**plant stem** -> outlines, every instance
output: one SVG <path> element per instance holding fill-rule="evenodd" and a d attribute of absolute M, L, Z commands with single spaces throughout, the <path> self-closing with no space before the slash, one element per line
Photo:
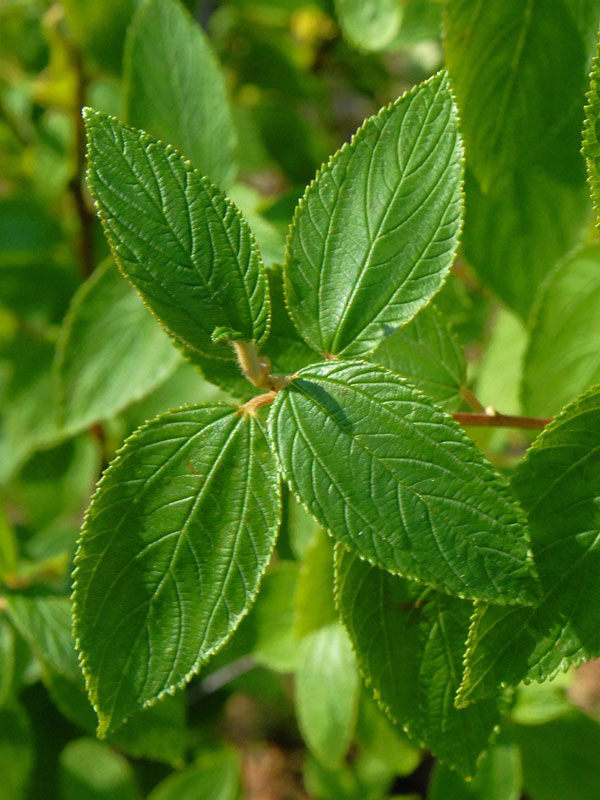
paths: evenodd
<path fill-rule="evenodd" d="M 460 395 L 464 402 L 465 402 L 476 412 L 481 413 L 485 413 L 485 408 L 471 391 L 465 386 L 463 386 L 460 391 Z"/>
<path fill-rule="evenodd" d="M 527 417 L 504 415 L 488 409 L 483 413 L 457 412 L 452 415 L 455 420 L 464 426 L 469 427 L 503 427 L 529 429 L 542 429 L 552 422 L 552 418 L 539 418 Z"/>

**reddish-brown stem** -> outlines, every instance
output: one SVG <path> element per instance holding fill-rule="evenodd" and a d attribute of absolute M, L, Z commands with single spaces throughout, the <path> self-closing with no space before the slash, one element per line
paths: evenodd
<path fill-rule="evenodd" d="M 497 413 L 482 413 L 458 412 L 453 414 L 453 418 L 462 425 L 468 427 L 503 427 L 529 429 L 541 429 L 547 426 L 553 420 L 550 418 L 537 418 L 505 415 Z"/>
<path fill-rule="evenodd" d="M 485 413 L 485 408 L 471 391 L 465 386 L 461 388 L 460 393 L 461 398 L 476 412 L 481 413 Z"/>

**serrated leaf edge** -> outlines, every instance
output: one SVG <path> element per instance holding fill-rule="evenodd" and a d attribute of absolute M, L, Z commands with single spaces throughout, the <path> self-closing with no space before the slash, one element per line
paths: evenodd
<path fill-rule="evenodd" d="M 259 273 L 265 284 L 265 298 L 266 312 L 265 329 L 261 337 L 256 342 L 257 347 L 263 345 L 269 337 L 271 322 L 271 309 L 270 290 L 266 268 L 264 264 L 258 243 L 250 226 L 240 210 L 224 191 L 205 176 L 174 146 L 154 137 L 146 131 L 132 127 L 112 115 L 102 113 L 86 105 L 82 110 L 82 114 L 86 128 L 87 147 L 86 152 L 87 163 L 86 172 L 86 182 L 93 200 L 96 212 L 101 222 L 105 237 L 110 247 L 113 258 L 120 272 L 133 287 L 153 316 L 174 340 L 180 343 L 182 347 L 205 357 L 228 361 L 235 360 L 233 353 L 229 357 L 224 354 L 220 355 L 216 352 L 205 352 L 188 342 L 157 315 L 130 279 L 117 254 L 117 245 L 109 232 L 106 215 L 101 209 L 92 186 L 92 176 L 91 155 L 94 149 L 88 127 L 88 121 L 92 119 L 106 119 L 117 124 L 135 134 L 142 140 L 158 145 L 163 148 L 167 156 L 173 155 L 180 160 L 187 172 L 197 174 L 202 184 L 212 194 L 216 193 L 223 196 L 226 206 L 231 209 L 239 219 L 243 228 L 247 228 L 252 254 L 256 257 Z"/>
<path fill-rule="evenodd" d="M 283 284 L 285 305 L 291 320 L 299 334 L 310 348 L 314 350 L 323 358 L 335 359 L 343 355 L 343 351 L 335 354 L 323 354 L 305 335 L 298 320 L 294 316 L 289 295 L 289 282 L 287 278 L 287 269 L 290 258 L 292 233 L 295 229 L 298 218 L 304 209 L 308 196 L 324 174 L 332 170 L 345 152 L 359 144 L 367 134 L 367 129 L 375 118 L 382 117 L 393 112 L 394 108 L 404 101 L 413 97 L 424 87 L 445 76 L 447 80 L 447 86 L 451 99 L 452 112 L 456 119 L 458 132 L 457 145 L 461 170 L 461 177 L 458 195 L 458 206 L 460 214 L 460 223 L 453 251 L 453 261 L 459 249 L 464 226 L 465 208 L 465 170 L 466 162 L 462 137 L 460 130 L 460 118 L 456 99 L 447 70 L 443 69 L 410 88 L 397 98 L 381 108 L 378 112 L 366 118 L 350 138 L 317 169 L 315 176 L 307 186 L 295 209 L 286 237 L 283 270 Z M 445 270 L 444 279 L 438 288 L 425 304 L 415 311 L 413 315 L 395 329 L 397 330 L 410 322 L 435 296 L 443 286 L 450 272 L 450 266 Z M 371 355 L 384 340 L 373 348 L 360 354 L 357 358 L 363 358 Z"/>
<path fill-rule="evenodd" d="M 72 610 L 72 632 L 80 668 L 83 674 L 87 696 L 98 718 L 97 737 L 103 739 L 120 727 L 137 711 L 151 707 L 168 695 L 172 696 L 179 690 L 184 688 L 208 660 L 226 645 L 251 609 L 257 596 L 270 559 L 267 559 L 264 569 L 257 583 L 256 591 L 250 595 L 247 607 L 222 641 L 207 651 L 204 658 L 198 658 L 191 669 L 182 679 L 160 691 L 157 695 L 137 706 L 115 725 L 111 716 L 106 716 L 99 707 L 93 681 L 78 633 L 78 626 L 82 619 L 78 615 L 75 595 L 78 587 L 77 575 L 79 568 L 78 561 L 82 551 L 84 537 L 90 512 L 96 498 L 101 492 L 105 483 L 122 460 L 126 449 L 142 435 L 148 428 L 174 412 L 205 408 L 221 408 L 229 410 L 233 414 L 239 412 L 239 405 L 223 402 L 186 404 L 164 412 L 147 421 L 126 438 L 97 484 L 85 513 L 73 561 L 73 567 L 71 575 L 72 588 L 70 599 Z M 281 520 L 282 506 L 281 485 L 279 481 L 276 488 L 278 499 L 279 520 Z M 265 435 L 265 441 L 269 442 L 264 426 L 257 417 L 252 416 Z M 277 535 L 274 536 L 271 555 L 276 543 Z M 244 424 L 244 417 L 240 415 L 240 424 Z"/>
<path fill-rule="evenodd" d="M 335 544 L 341 544 L 334 533 L 321 522 L 303 500 L 291 478 L 287 474 L 282 464 L 274 444 L 274 419 L 282 397 L 287 389 L 285 388 L 279 392 L 272 405 L 267 422 L 267 438 L 279 472 L 297 501 L 314 521 L 334 540 Z M 394 379 L 409 387 L 414 392 L 447 418 L 450 425 L 459 431 L 465 442 L 474 447 L 481 461 L 485 458 L 483 454 L 458 423 L 442 408 L 409 381 L 386 367 L 360 359 L 344 359 L 343 363 L 380 369 Z M 507 500 L 513 502 L 515 515 L 522 524 L 523 538 L 527 546 L 525 562 L 530 568 L 530 576 L 538 584 L 537 572 L 530 544 L 529 529 L 526 516 L 517 500 L 499 474 L 489 462 L 482 462 L 491 471 L 502 489 L 499 493 Z M 425 583 L 420 579 L 409 573 L 401 573 L 380 565 L 348 547 L 348 551 L 353 553 L 362 561 L 380 569 L 427 587 L 433 588 L 443 594 L 470 601 L 483 600 L 457 592 L 450 593 L 446 587 L 433 583 Z M 532 606 L 516 599 L 499 599 L 493 605 L 512 607 L 529 607 Z M 328 362 L 322 362 L 304 367 L 294 375 L 294 379 L 303 377 L 303 373 Z"/>

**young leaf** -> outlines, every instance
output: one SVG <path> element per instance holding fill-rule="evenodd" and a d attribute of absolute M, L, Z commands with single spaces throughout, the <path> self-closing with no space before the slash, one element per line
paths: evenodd
<path fill-rule="evenodd" d="M 110 748 L 107 744 L 88 738 L 81 738 L 70 741 L 60 754 L 58 780 L 61 800 L 139 800 L 140 794 L 132 766 L 123 756 Z"/>
<path fill-rule="evenodd" d="M 267 278 L 254 237 L 234 204 L 173 148 L 155 140 L 144 132 L 127 127 L 114 118 L 87 108 L 84 113 L 88 139 L 88 180 L 117 263 L 170 333 L 186 347 L 203 355 L 234 359 L 233 352 L 226 342 L 216 343 L 211 338 L 216 328 L 225 327 L 237 332 L 237 338 L 261 342 L 267 337 L 269 322 L 269 302 Z"/>
<path fill-rule="evenodd" d="M 355 135 L 351 143 L 342 147 L 319 173 L 298 205 L 288 240 L 284 277 L 286 296 L 291 316 L 302 336 L 318 353 L 357 356 L 373 351 L 394 329 L 409 321 L 442 285 L 456 252 L 462 217 L 462 154 L 455 109 L 446 74 L 441 72 L 368 119 Z"/>
<path fill-rule="evenodd" d="M 192 405 L 159 416 L 133 434 L 103 478 L 86 516 L 76 560 L 74 595 L 74 625 L 88 690 L 99 717 L 99 732 L 102 736 L 119 726 L 133 711 L 184 685 L 207 659 L 224 645 L 252 604 L 272 551 L 279 523 L 280 503 L 277 473 L 259 422 L 254 418 L 245 419 L 229 405 Z"/>
<path fill-rule="evenodd" d="M 435 306 L 430 305 L 420 311 L 413 320 L 384 340 L 382 344 L 370 355 L 369 360 L 386 367 L 406 378 L 418 388 L 447 410 L 455 410 L 461 403 L 461 389 L 466 385 L 466 361 L 463 349 L 442 315 Z"/>
<path fill-rule="evenodd" d="M 344 35 L 351 43 L 360 48 L 377 51 L 382 49 L 391 42 L 397 33 L 403 18 L 403 6 L 395 0 L 378 0 L 374 2 L 366 3 L 362 0 L 335 0 L 336 12 Z"/>
<path fill-rule="evenodd" d="M 217 752 L 204 754 L 193 764 L 180 772 L 175 773 L 169 776 L 155 787 L 148 797 L 148 800 L 203 800 L 235 800 L 239 795 L 240 773 L 240 759 L 235 751 L 229 748 Z"/>
<path fill-rule="evenodd" d="M 499 718 L 497 699 L 486 699 L 466 709 L 456 710 L 453 700 L 459 679 L 471 606 L 468 602 L 444 595 L 364 563 L 355 555 L 345 552 L 338 545 L 336 563 L 336 591 L 341 617 L 353 643 L 360 672 L 390 717 L 413 738 L 427 747 L 443 761 L 466 777 L 474 775 L 478 758 L 486 748 Z"/>
<path fill-rule="evenodd" d="M 209 176 L 213 183 L 224 186 L 233 178 L 235 137 L 223 72 L 203 31 L 178 0 L 147 0 L 139 8 L 128 31 L 124 60 L 125 118 L 129 123 L 173 145 L 184 154 L 203 175 Z"/>
<path fill-rule="evenodd" d="M 539 163 L 562 180 L 582 179 L 582 164 L 579 155 L 582 105 L 585 86 L 586 45 L 565 2 L 556 0 L 550 4 L 533 0 L 487 0 L 484 4 L 470 0 L 452 0 L 446 5 L 445 26 L 445 49 L 448 68 L 456 92 L 469 162 L 486 193 L 502 175 L 526 164 Z"/>
<path fill-rule="evenodd" d="M 57 372 L 59 387 L 59 402 L 63 428 L 71 432 L 85 429 L 95 422 L 110 418 L 134 401 L 141 399 L 166 378 L 181 361 L 177 351 L 130 285 L 122 278 L 111 260 L 107 260 L 81 287 L 74 297 L 68 314 L 64 322 L 57 350 Z"/>
<path fill-rule="evenodd" d="M 498 603 L 531 603 L 537 596 L 524 518 L 503 483 L 457 423 L 414 388 L 389 371 L 371 364 L 335 361 L 303 369 L 289 387 L 279 393 L 271 411 L 269 433 L 282 470 L 293 489 L 312 514 L 339 541 L 373 564 L 463 597 L 485 598 Z"/>
<path fill-rule="evenodd" d="M 598 512 L 598 498 L 600 494 L 600 392 L 596 388 L 571 405 L 539 436 L 515 474 L 513 486 L 528 514 L 535 560 L 542 589 L 542 600 L 534 608 L 504 609 L 483 604 L 477 608 L 471 626 L 464 679 L 459 694 L 459 702 L 464 703 L 493 693 L 500 684 L 515 685 L 524 679 L 541 681 L 550 678 L 559 670 L 600 655 L 600 612 L 596 601 L 600 571 L 599 560 L 600 518 Z"/>
<path fill-rule="evenodd" d="M 533 415 L 550 416 L 559 412 L 565 405 L 600 380 L 600 351 L 598 344 L 600 333 L 600 317 L 597 312 L 600 301 L 600 244 L 596 243 L 577 250 L 558 265 L 542 286 L 534 311 L 529 343 L 525 358 L 522 391 L 525 412 Z"/>
<path fill-rule="evenodd" d="M 319 760 L 330 767 L 341 764 L 350 744 L 356 720 L 359 691 L 359 679 L 350 642 L 344 629 L 338 621 L 310 633 L 304 640 L 299 663 L 295 678 L 295 695 L 298 723 L 304 739 L 312 752 Z"/>
<path fill-rule="evenodd" d="M 586 159 L 588 171 L 588 180 L 590 185 L 592 200 L 597 216 L 600 217 L 600 43 L 597 48 L 590 76 L 590 87 L 587 96 L 588 104 L 585 108 L 585 116 L 583 142 L 583 152 Z"/>

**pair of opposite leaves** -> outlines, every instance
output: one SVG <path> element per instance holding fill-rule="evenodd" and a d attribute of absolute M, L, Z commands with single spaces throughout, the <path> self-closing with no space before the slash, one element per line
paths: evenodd
<path fill-rule="evenodd" d="M 371 118 L 319 173 L 298 206 L 289 232 L 284 277 L 287 306 L 298 331 L 313 351 L 336 359 L 302 369 L 292 383 L 276 395 L 266 432 L 261 419 L 224 404 L 190 406 L 164 414 L 134 432 L 103 478 L 86 517 L 76 559 L 74 598 L 75 633 L 90 696 L 99 714 L 101 733 L 117 727 L 132 711 L 185 684 L 207 658 L 223 646 L 251 606 L 274 545 L 280 518 L 279 472 L 310 511 L 339 541 L 373 564 L 458 596 L 502 603 L 535 601 L 536 587 L 524 518 L 504 484 L 457 424 L 416 389 L 386 369 L 354 359 L 370 354 L 390 332 L 409 321 L 442 285 L 455 256 L 462 219 L 462 154 L 455 109 L 446 74 L 441 72 Z M 268 337 L 271 312 L 267 277 L 254 237 L 233 203 L 172 148 L 105 115 L 87 109 L 89 182 L 117 263 L 188 357 L 234 358 L 231 346 L 213 333 L 224 328 L 260 346 Z"/>

